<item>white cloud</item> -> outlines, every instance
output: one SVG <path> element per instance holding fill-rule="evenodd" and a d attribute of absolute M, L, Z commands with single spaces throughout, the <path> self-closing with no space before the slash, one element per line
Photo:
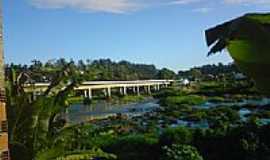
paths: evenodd
<path fill-rule="evenodd" d="M 270 5 L 270 0 L 225 0 L 223 1 L 227 4 L 251 4 L 266 5 Z"/>
<path fill-rule="evenodd" d="M 199 2 L 202 0 L 175 0 L 168 3 L 173 4 L 187 4 Z"/>
<path fill-rule="evenodd" d="M 149 7 L 159 5 L 167 5 L 165 4 L 174 5 L 182 5 L 199 2 L 203 0 L 29 0 L 31 4 L 35 7 L 40 8 L 50 8 L 54 9 L 69 8 L 86 11 L 94 12 L 98 12 L 119 13 L 123 13 L 135 11 L 139 9 L 141 9 L 145 7 Z"/>
<path fill-rule="evenodd" d="M 192 10 L 194 12 L 202 13 L 206 13 L 210 12 L 213 8 L 205 7 L 201 8 L 197 8 Z"/>
<path fill-rule="evenodd" d="M 35 7 L 42 8 L 55 8 L 53 9 L 62 8 L 70 8 L 77 9 L 85 11 L 100 12 L 120 13 L 124 13 L 129 11 L 133 11 L 139 8 L 140 4 L 135 2 L 131 0 L 31 0 L 31 5 L 32 3 Z"/>

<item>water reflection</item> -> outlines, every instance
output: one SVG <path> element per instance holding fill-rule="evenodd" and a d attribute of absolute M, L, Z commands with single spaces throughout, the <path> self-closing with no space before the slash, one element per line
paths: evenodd
<path fill-rule="evenodd" d="M 67 112 L 68 112 L 68 119 L 69 123 L 79 123 L 83 122 L 88 121 L 95 118 L 95 119 L 104 118 L 111 116 L 114 116 L 118 114 L 126 115 L 130 117 L 134 116 L 138 116 L 148 112 L 154 111 L 156 109 L 160 107 L 158 103 L 158 100 L 152 99 L 137 103 L 125 104 L 112 104 L 105 101 L 101 101 L 95 104 L 91 105 L 75 104 L 70 107 Z"/>

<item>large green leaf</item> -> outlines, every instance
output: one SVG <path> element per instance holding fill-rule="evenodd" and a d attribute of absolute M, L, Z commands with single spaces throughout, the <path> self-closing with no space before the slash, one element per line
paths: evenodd
<path fill-rule="evenodd" d="M 229 52 L 232 57 L 242 71 L 255 80 L 258 88 L 262 92 L 270 93 L 270 71 L 267 69 L 270 68 L 270 14 L 248 14 L 224 23 L 215 27 L 206 30 L 206 37 L 207 45 L 211 47 L 208 55 L 211 55 L 220 52 L 226 48 Z"/>

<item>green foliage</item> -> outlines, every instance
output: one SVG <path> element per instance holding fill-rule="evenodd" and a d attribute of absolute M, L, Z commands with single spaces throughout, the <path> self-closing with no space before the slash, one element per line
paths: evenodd
<path fill-rule="evenodd" d="M 84 98 L 83 100 L 83 104 L 86 105 L 91 105 L 93 101 L 91 100 L 93 99 L 88 98 Z"/>
<path fill-rule="evenodd" d="M 217 103 L 223 102 L 226 100 L 222 97 L 214 96 L 216 97 L 212 97 L 208 98 L 208 102 Z"/>
<path fill-rule="evenodd" d="M 66 127 L 66 120 L 61 117 L 61 113 L 66 109 L 68 103 L 67 102 L 68 97 L 74 87 L 81 82 L 82 79 L 78 75 L 78 71 L 74 68 L 72 64 L 67 64 L 60 70 L 54 74 L 55 76 L 45 93 L 35 99 L 29 100 L 29 94 L 25 93 L 22 86 L 24 82 L 21 78 L 23 76 L 17 76 L 16 71 L 12 69 L 9 76 L 9 81 L 7 89 L 7 99 L 9 122 L 9 138 L 11 146 L 11 158 L 25 160 L 35 159 L 39 160 L 54 159 L 63 155 L 72 154 L 76 149 L 76 156 L 82 155 L 84 157 L 89 154 L 91 148 L 86 145 L 83 140 L 84 135 L 88 135 L 79 127 Z M 90 155 L 94 155 L 93 150 Z M 86 129 L 89 131 L 90 127 Z"/>
<path fill-rule="evenodd" d="M 175 96 L 167 97 L 163 102 L 163 104 L 165 104 L 169 106 L 171 105 L 173 106 L 177 105 L 177 106 L 185 104 L 192 105 L 197 105 L 201 104 L 205 102 L 204 98 L 200 97 L 202 96 L 193 95 L 190 95 L 186 96 Z"/>
<path fill-rule="evenodd" d="M 69 104 L 78 104 L 83 102 L 84 98 L 85 97 L 79 96 L 75 96 L 77 97 L 71 96 L 73 97 L 68 97 L 67 101 L 68 101 Z"/>
<path fill-rule="evenodd" d="M 222 51 L 224 48 L 228 46 L 231 40 L 246 40 L 254 42 L 256 44 L 268 44 L 269 47 L 270 41 L 269 39 L 270 35 L 270 29 L 268 23 L 269 18 L 269 14 L 247 14 L 245 15 L 225 23 L 217 26 L 206 31 L 206 37 L 208 46 L 211 46 L 213 43 L 213 46 L 210 51 L 209 54 L 210 55 L 214 53 Z"/>
<path fill-rule="evenodd" d="M 52 159 L 59 160 L 87 160 L 97 158 L 101 158 L 105 160 L 111 160 L 116 159 L 116 156 L 112 154 L 109 154 L 104 152 L 100 149 L 96 149 L 94 148 L 90 150 L 85 151 L 81 150 L 77 151 L 69 151 L 71 152 L 64 151 L 60 149 L 54 148 L 52 148 L 52 149 L 42 153 L 40 153 L 37 155 L 36 160 L 48 160 Z"/>
<path fill-rule="evenodd" d="M 156 77 L 159 79 L 175 79 L 176 75 L 173 71 L 172 71 L 168 69 L 164 68 L 159 71 L 158 72 Z"/>
<path fill-rule="evenodd" d="M 178 144 L 189 144 L 191 143 L 193 139 L 193 135 L 191 130 L 185 127 L 178 127 L 176 128 L 169 128 L 164 131 L 161 135 L 160 138 L 160 143 L 162 146 L 166 145 L 170 145 L 175 143 Z"/>
<path fill-rule="evenodd" d="M 221 129 L 221 134 L 226 134 L 225 130 L 226 131 L 231 125 L 237 124 L 240 120 L 240 117 L 238 112 L 228 107 L 217 107 L 219 108 L 214 108 L 207 111 L 207 115 L 206 119 L 207 119 L 209 124 L 211 128 L 220 129 Z"/>
<path fill-rule="evenodd" d="M 159 155 L 159 152 L 157 144 L 158 144 L 158 139 L 151 137 L 147 137 L 143 135 L 127 135 L 129 136 L 120 137 L 114 141 L 111 145 L 106 148 L 105 151 L 115 154 L 118 158 L 120 160 L 137 160 L 141 159 L 154 160 L 158 159 Z"/>
<path fill-rule="evenodd" d="M 8 65 L 6 71 L 10 73 L 10 68 L 16 68 L 19 73 L 23 71 L 27 71 L 30 76 L 32 81 L 39 82 L 50 81 L 54 76 L 55 72 L 60 70 L 69 63 L 80 72 L 80 77 L 88 81 L 93 80 L 137 80 L 154 79 L 159 77 L 162 78 L 171 78 L 175 76 L 175 73 L 167 69 L 163 69 L 166 71 L 165 75 L 163 71 L 157 69 L 154 65 L 140 64 L 136 64 L 125 61 L 115 62 L 109 59 L 89 60 L 84 61 L 80 59 L 77 64 L 73 61 L 67 62 L 65 59 L 61 58 L 56 60 L 51 60 L 43 64 L 43 63 L 37 60 L 33 60 L 32 64 L 28 66 L 29 65 L 16 65 L 12 64 Z M 169 73 L 167 77 L 167 72 Z"/>
<path fill-rule="evenodd" d="M 201 157 L 197 150 L 197 149 L 192 146 L 187 145 L 183 145 L 173 144 L 173 145 L 169 147 L 167 146 L 163 147 L 164 151 L 165 151 L 165 155 L 162 160 L 203 160 L 202 155 Z"/>

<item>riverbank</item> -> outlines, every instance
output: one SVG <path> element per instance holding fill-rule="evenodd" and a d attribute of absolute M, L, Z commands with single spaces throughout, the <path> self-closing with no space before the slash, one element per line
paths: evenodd
<path fill-rule="evenodd" d="M 79 104 L 84 104 L 88 105 L 95 104 L 99 103 L 101 101 L 105 101 L 113 105 L 116 104 L 125 104 L 135 102 L 140 102 L 148 99 L 153 97 L 150 95 L 128 95 L 124 96 L 113 96 L 110 98 L 102 97 L 104 98 L 97 98 L 91 99 L 91 100 L 82 96 L 77 96 L 69 97 L 67 100 L 70 105 Z M 88 101 L 88 103 L 84 103 L 87 101 Z"/>

